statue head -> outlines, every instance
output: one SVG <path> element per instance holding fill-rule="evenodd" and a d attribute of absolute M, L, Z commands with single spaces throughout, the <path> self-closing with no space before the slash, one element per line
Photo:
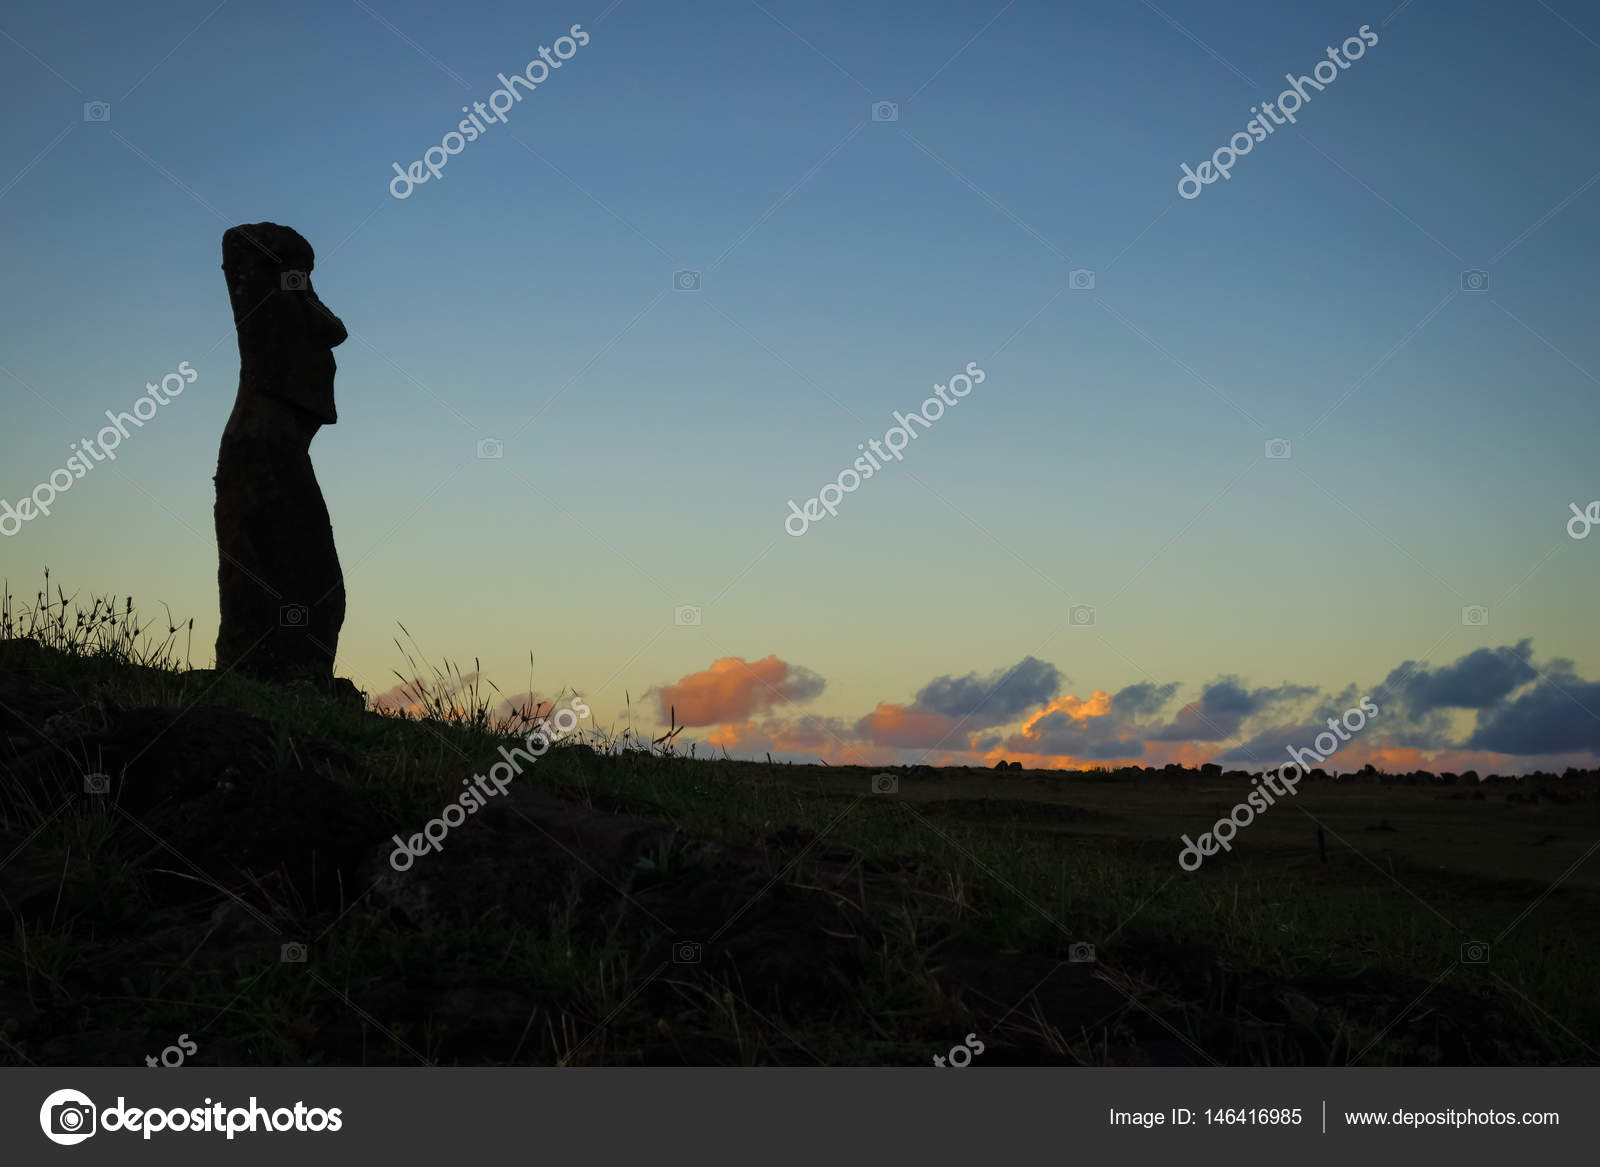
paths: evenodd
<path fill-rule="evenodd" d="M 309 429 L 337 422 L 333 386 L 336 364 L 331 350 L 348 338 L 344 325 L 318 298 L 309 279 L 315 262 L 311 245 L 293 229 L 270 222 L 231 227 L 222 238 L 223 263 L 241 354 L 241 393 L 276 399 L 300 410 Z"/>

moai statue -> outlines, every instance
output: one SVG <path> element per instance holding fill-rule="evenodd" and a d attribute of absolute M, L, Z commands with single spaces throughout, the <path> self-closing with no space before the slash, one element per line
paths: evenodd
<path fill-rule="evenodd" d="M 217 667 L 272 682 L 310 681 L 326 692 L 333 684 L 332 668 L 345 612 L 345 590 L 326 505 L 313 470 L 308 447 L 320 426 L 337 422 L 333 391 L 336 366 L 331 350 L 348 338 L 344 325 L 317 297 L 309 281 L 315 258 L 310 244 L 294 230 L 271 222 L 232 227 L 222 235 L 222 262 L 238 336 L 241 368 L 237 399 L 222 436 L 216 476 L 215 524 L 219 551 L 220 628 L 216 647 Z"/>

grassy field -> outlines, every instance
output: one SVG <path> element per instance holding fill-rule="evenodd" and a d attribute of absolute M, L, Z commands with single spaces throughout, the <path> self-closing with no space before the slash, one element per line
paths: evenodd
<path fill-rule="evenodd" d="M 426 715 L 407 719 L 176 665 L 177 628 L 153 638 L 125 604 L 81 610 L 49 597 L 0 619 L 0 1052 L 0 1065 L 138 1064 L 188 1035 L 194 1064 L 929 1065 L 970 1033 L 984 1044 L 973 1064 L 1537 1065 L 1600 1064 L 1600 876 L 1589 856 L 1600 836 L 1600 802 L 1591 776 L 1546 784 L 1418 785 L 1308 781 L 1192 874 L 1178 868 L 1179 835 L 1199 836 L 1247 792 L 1246 781 L 1221 775 L 805 766 L 706 759 L 590 726 L 563 742 L 404 872 L 389 865 L 394 835 L 410 836 L 527 730 L 491 724 L 492 693 L 445 699 L 420 688 Z"/>

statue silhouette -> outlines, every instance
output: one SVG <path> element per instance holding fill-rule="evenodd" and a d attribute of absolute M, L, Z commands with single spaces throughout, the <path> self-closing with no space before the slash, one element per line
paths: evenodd
<path fill-rule="evenodd" d="M 344 324 L 319 300 L 309 281 L 315 258 L 310 244 L 294 230 L 274 223 L 235 226 L 222 235 L 222 261 L 238 337 L 241 365 L 238 395 L 221 440 L 216 476 L 215 522 L 219 553 L 220 626 L 216 648 L 217 668 L 279 683 L 306 679 L 328 690 L 345 610 L 345 592 L 327 508 L 310 460 L 309 446 L 319 427 L 337 422 L 333 391 L 336 366 L 331 350 L 348 338 Z"/>

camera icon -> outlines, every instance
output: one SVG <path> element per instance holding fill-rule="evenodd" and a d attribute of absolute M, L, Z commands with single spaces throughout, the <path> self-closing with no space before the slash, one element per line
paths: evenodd
<path fill-rule="evenodd" d="M 898 792 L 898 777 L 887 772 L 873 775 L 871 779 L 871 791 L 875 794 L 894 794 Z"/>
<path fill-rule="evenodd" d="M 109 103 L 100 101 L 92 101 L 84 104 L 83 109 L 83 121 L 88 122 L 108 122 L 111 118 L 111 107 Z"/>
<path fill-rule="evenodd" d="M 899 104 L 891 102 L 882 101 L 871 104 L 871 119 L 876 122 L 895 122 L 899 120 Z"/>
<path fill-rule="evenodd" d="M 280 278 L 281 290 L 288 292 L 299 292 L 306 291 L 308 287 L 308 276 L 305 271 L 297 270 L 288 270 L 281 273 Z"/>
<path fill-rule="evenodd" d="M 1468 291 L 1483 291 L 1489 289 L 1490 277 L 1487 271 L 1479 269 L 1469 269 L 1461 272 L 1461 289 Z"/>
<path fill-rule="evenodd" d="M 1460 952 L 1460 961 L 1464 964 L 1485 964 L 1489 963 L 1490 947 L 1487 942 L 1473 941 L 1462 944 Z"/>
<path fill-rule="evenodd" d="M 1085 269 L 1074 269 L 1069 272 L 1068 280 L 1069 288 L 1076 291 L 1096 289 L 1096 274 L 1093 270 Z"/>
<path fill-rule="evenodd" d="M 674 274 L 673 285 L 676 290 L 699 290 L 701 286 L 701 272 L 692 270 L 680 270 Z"/>
<path fill-rule="evenodd" d="M 1464 626 L 1475 627 L 1483 627 L 1489 623 L 1489 610 L 1481 605 L 1471 605 L 1461 608 L 1461 621 Z"/>
<path fill-rule="evenodd" d="M 280 963 L 305 963 L 307 959 L 307 949 L 305 943 L 295 942 L 289 942 L 281 945 L 280 952 Z"/>
<path fill-rule="evenodd" d="M 1096 959 L 1094 945 L 1086 942 L 1076 942 L 1069 946 L 1068 958 L 1070 963 L 1094 963 Z"/>
<path fill-rule="evenodd" d="M 288 604 L 280 607 L 280 626 L 286 628 L 304 628 L 308 621 L 308 610 L 304 605 L 296 604 Z"/>
<path fill-rule="evenodd" d="M 1276 438 L 1265 441 L 1265 457 L 1269 459 L 1284 460 L 1291 458 L 1292 448 L 1290 440 L 1285 438 Z"/>
<path fill-rule="evenodd" d="M 674 942 L 672 949 L 672 962 L 679 964 L 700 964 L 704 948 L 700 942 L 680 940 Z"/>
<path fill-rule="evenodd" d="M 40 1112 L 40 1122 L 44 1133 L 52 1142 L 63 1145 L 74 1145 L 94 1135 L 97 1129 L 95 1104 L 86 1095 L 74 1090 L 67 1089 L 54 1092 L 46 1100 Z"/>
<path fill-rule="evenodd" d="M 54 1133 L 72 1135 L 94 1133 L 95 1117 L 93 1107 L 72 1103 L 63 1103 L 51 1109 L 51 1128 Z"/>
<path fill-rule="evenodd" d="M 84 793 L 95 795 L 109 795 L 110 781 L 109 776 L 103 773 L 96 772 L 85 775 L 84 782 Z"/>
<path fill-rule="evenodd" d="M 1075 605 L 1068 609 L 1068 624 L 1072 627 L 1089 627 L 1095 624 L 1096 611 L 1094 607 L 1087 605 Z"/>
<path fill-rule="evenodd" d="M 690 605 L 682 605 L 675 608 L 674 613 L 675 624 L 680 627 L 697 627 L 702 625 L 702 612 L 699 607 Z"/>
<path fill-rule="evenodd" d="M 502 439 L 486 438 L 478 441 L 476 447 L 476 457 L 480 460 L 493 460 L 503 458 L 504 446 Z"/>

